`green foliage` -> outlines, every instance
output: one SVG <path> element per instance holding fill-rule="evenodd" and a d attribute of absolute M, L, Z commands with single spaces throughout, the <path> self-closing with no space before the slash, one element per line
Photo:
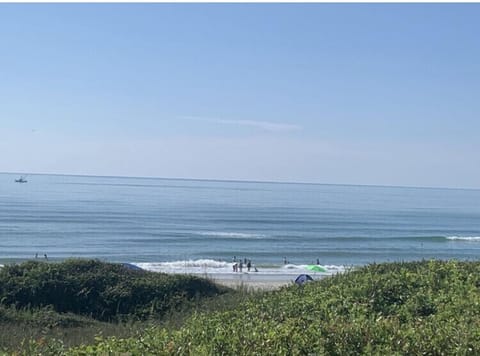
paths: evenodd
<path fill-rule="evenodd" d="M 123 317 L 143 319 L 153 316 L 160 316 L 172 309 L 180 307 L 189 300 L 217 295 L 225 291 L 214 284 L 204 279 L 191 276 L 178 276 L 128 269 L 119 264 L 104 263 L 96 260 L 71 260 L 60 263 L 49 263 L 32 261 L 17 265 L 8 265 L 0 270 L 0 305 L 13 306 L 17 309 L 34 309 L 50 307 L 57 312 L 84 315 L 100 320 L 119 320 Z"/>
<path fill-rule="evenodd" d="M 155 354 L 160 355 L 371 355 L 480 355 L 480 262 L 436 261 L 421 261 L 408 263 L 376 264 L 299 287 L 293 286 L 269 293 L 256 295 L 233 310 L 193 315 L 183 327 L 176 331 L 154 328 L 133 338 L 123 339 L 113 338 L 99 339 L 96 345 L 90 345 L 66 350 L 59 349 L 58 354 L 75 355 L 118 354 L 133 355 Z"/>

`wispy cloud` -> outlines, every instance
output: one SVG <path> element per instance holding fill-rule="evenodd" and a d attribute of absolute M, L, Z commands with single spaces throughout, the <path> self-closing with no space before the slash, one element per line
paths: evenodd
<path fill-rule="evenodd" d="M 227 125 L 244 126 L 251 127 L 259 129 L 270 132 L 282 132 L 297 131 L 302 129 L 302 127 L 298 125 L 286 123 L 270 122 L 266 121 L 246 120 L 234 120 L 228 119 L 212 118 L 193 116 L 181 116 L 185 119 L 205 122 L 219 124 Z"/>

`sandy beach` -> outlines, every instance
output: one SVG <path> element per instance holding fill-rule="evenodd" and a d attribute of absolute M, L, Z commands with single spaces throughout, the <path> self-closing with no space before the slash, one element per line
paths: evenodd
<path fill-rule="evenodd" d="M 298 275 L 290 273 L 286 274 L 274 274 L 249 272 L 244 272 L 242 273 L 217 273 L 197 274 L 198 276 L 210 279 L 216 283 L 232 288 L 245 288 L 249 290 L 273 290 L 281 288 L 281 287 L 294 284 L 294 282 Z M 324 274 L 309 274 L 315 281 L 328 276 Z"/>

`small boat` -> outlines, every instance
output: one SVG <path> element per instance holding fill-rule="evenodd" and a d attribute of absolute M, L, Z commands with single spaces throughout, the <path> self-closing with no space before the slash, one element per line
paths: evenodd
<path fill-rule="evenodd" d="M 26 183 L 28 182 L 23 176 L 18 179 L 15 179 L 15 182 L 18 183 Z"/>

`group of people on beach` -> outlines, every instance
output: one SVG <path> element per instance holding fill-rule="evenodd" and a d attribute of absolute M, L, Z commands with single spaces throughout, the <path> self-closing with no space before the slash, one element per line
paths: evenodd
<path fill-rule="evenodd" d="M 258 269 L 253 265 L 252 264 L 251 260 L 246 258 L 246 257 L 242 260 L 243 259 L 239 259 L 237 262 L 237 258 L 238 257 L 234 256 L 232 262 L 233 262 L 232 269 L 233 267 L 233 272 L 242 272 L 245 265 L 246 268 L 249 273 L 253 267 L 255 272 L 258 272 Z"/>

